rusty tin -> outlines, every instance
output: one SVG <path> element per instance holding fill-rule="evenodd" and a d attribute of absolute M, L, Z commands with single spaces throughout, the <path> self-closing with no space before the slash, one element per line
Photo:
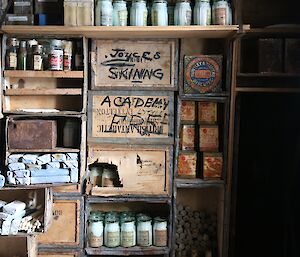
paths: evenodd
<path fill-rule="evenodd" d="M 183 177 L 196 178 L 196 173 L 197 157 L 197 153 L 195 152 L 180 152 L 178 158 L 178 177 Z"/>
<path fill-rule="evenodd" d="M 221 87 L 222 81 L 222 61 L 223 57 L 220 55 L 197 55 L 193 56 L 184 56 L 184 94 L 211 93 L 218 92 L 222 91 Z"/>
<path fill-rule="evenodd" d="M 222 153 L 204 153 L 203 156 L 203 178 L 206 179 L 220 179 L 222 175 L 223 163 L 223 158 Z"/>
<path fill-rule="evenodd" d="M 195 134 L 196 130 L 195 125 L 182 125 L 181 134 L 181 149 L 184 150 L 194 150 L 195 148 Z"/>
<path fill-rule="evenodd" d="M 218 151 L 219 145 L 219 134 L 218 125 L 201 125 L 199 128 L 199 145 L 200 151 Z"/>
<path fill-rule="evenodd" d="M 198 122 L 201 124 L 216 124 L 217 122 L 217 103 L 213 102 L 199 102 L 198 105 Z"/>
<path fill-rule="evenodd" d="M 181 108 L 181 121 L 184 122 L 194 122 L 195 124 L 196 118 L 196 103 L 193 101 L 182 101 Z"/>

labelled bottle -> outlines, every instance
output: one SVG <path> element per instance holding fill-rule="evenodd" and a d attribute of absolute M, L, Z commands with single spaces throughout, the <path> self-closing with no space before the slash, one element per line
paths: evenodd
<path fill-rule="evenodd" d="M 18 42 L 17 38 L 9 38 L 7 42 L 6 60 L 6 69 L 9 70 L 16 70 L 17 68 L 17 52 Z"/>

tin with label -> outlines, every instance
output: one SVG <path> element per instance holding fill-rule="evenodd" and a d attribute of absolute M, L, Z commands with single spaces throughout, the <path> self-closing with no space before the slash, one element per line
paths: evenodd
<path fill-rule="evenodd" d="M 196 173 L 197 157 L 197 153 L 195 152 L 180 152 L 178 158 L 178 177 L 183 177 L 196 178 Z"/>
<path fill-rule="evenodd" d="M 180 117 L 182 122 L 191 122 L 195 123 L 196 119 L 196 105 L 194 101 L 182 101 L 181 108 L 181 117 Z"/>
<path fill-rule="evenodd" d="M 204 153 L 203 156 L 203 178 L 206 179 L 220 179 L 222 175 L 223 163 L 223 158 L 221 153 Z"/>
<path fill-rule="evenodd" d="M 199 128 L 199 145 L 200 151 L 218 151 L 219 145 L 219 130 L 217 125 L 201 125 Z"/>
<path fill-rule="evenodd" d="M 195 125 L 182 125 L 181 134 L 181 149 L 184 150 L 194 150 L 195 148 L 195 134 L 196 128 L 195 130 Z"/>
<path fill-rule="evenodd" d="M 201 124 L 216 124 L 217 122 L 217 103 L 213 102 L 198 102 L 198 122 Z"/>

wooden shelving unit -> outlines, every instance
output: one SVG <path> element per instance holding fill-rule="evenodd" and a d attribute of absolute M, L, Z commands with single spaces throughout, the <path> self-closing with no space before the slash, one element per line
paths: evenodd
<path fill-rule="evenodd" d="M 17 78 L 80 78 L 84 79 L 84 75 L 83 71 L 32 71 L 26 70 L 28 71 L 14 70 L 5 70 L 4 73 L 4 77 Z"/>
<path fill-rule="evenodd" d="M 32 95 L 77 95 L 82 95 L 82 89 L 78 88 L 62 88 L 48 89 L 38 88 L 36 89 L 6 89 L 5 91 L 5 95 L 10 96 L 18 96 L 23 95 L 21 96 Z"/>
<path fill-rule="evenodd" d="M 27 153 L 31 152 L 30 153 L 64 153 L 70 152 L 71 153 L 79 153 L 80 151 L 80 149 L 68 148 L 64 148 L 56 147 L 58 148 L 48 149 L 8 149 L 8 152 L 13 153 L 20 153 L 22 152 Z"/>

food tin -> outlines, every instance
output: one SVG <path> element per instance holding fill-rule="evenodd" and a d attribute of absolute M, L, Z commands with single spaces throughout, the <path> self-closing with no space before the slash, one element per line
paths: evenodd
<path fill-rule="evenodd" d="M 181 121 L 184 122 L 191 122 L 195 123 L 196 119 L 196 106 L 195 102 L 191 101 L 182 101 L 181 110 Z"/>
<path fill-rule="evenodd" d="M 201 124 L 216 124 L 217 122 L 217 103 L 213 102 L 198 102 L 198 122 Z"/>
<path fill-rule="evenodd" d="M 194 150 L 195 146 L 195 125 L 182 125 L 181 136 L 181 149 L 184 150 Z"/>
<path fill-rule="evenodd" d="M 218 151 L 219 145 L 219 135 L 218 126 L 216 125 L 201 125 L 199 128 L 199 145 L 200 151 Z"/>
<path fill-rule="evenodd" d="M 203 156 L 203 178 L 206 179 L 220 179 L 222 175 L 223 162 L 223 158 L 221 153 L 204 153 Z"/>
<path fill-rule="evenodd" d="M 179 153 L 178 162 L 178 177 L 183 177 L 196 178 L 196 171 L 197 157 L 197 153 L 195 152 L 181 152 Z"/>

